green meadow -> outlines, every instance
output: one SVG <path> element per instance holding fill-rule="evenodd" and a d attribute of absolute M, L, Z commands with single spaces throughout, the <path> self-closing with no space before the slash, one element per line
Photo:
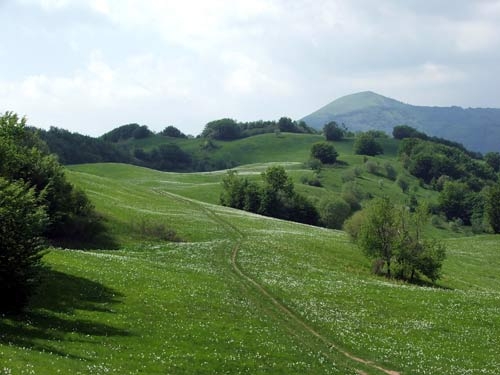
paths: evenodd
<path fill-rule="evenodd" d="M 442 278 L 435 287 L 418 286 L 373 276 L 370 263 L 342 232 L 266 218 L 217 205 L 223 172 L 189 174 L 165 173 L 119 164 L 92 164 L 69 167 L 67 174 L 72 182 L 86 191 L 117 240 L 117 248 L 83 250 L 49 249 L 43 258 L 47 268 L 40 288 L 24 317 L 0 319 L 0 374 L 11 374 L 385 374 L 497 374 L 500 363 L 498 352 L 500 345 L 500 260 L 498 236 L 489 235 L 446 239 L 447 255 Z M 238 173 L 257 179 L 269 163 L 241 166 Z M 285 164 L 294 179 L 310 172 L 298 161 Z M 323 170 L 324 182 L 334 188 L 341 169 Z M 377 190 L 395 193 L 399 199 L 405 199 L 388 181 Z M 303 185 L 302 191 L 318 189 Z M 360 178 L 373 178 L 365 173 Z"/>

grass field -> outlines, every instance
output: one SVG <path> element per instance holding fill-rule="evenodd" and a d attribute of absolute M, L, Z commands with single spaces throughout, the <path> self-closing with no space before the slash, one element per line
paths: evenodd
<path fill-rule="evenodd" d="M 51 249 L 43 258 L 49 268 L 27 314 L 19 319 L 0 318 L 0 374 L 300 374 L 498 374 L 500 338 L 500 257 L 498 236 L 479 236 L 445 240 L 448 251 L 443 277 L 437 287 L 420 287 L 373 276 L 370 272 L 370 264 L 344 233 L 266 218 L 214 205 L 218 199 L 222 172 L 191 174 L 162 173 L 125 165 L 93 165 L 71 166 L 68 177 L 87 192 L 120 244 L 118 250 L 77 250 Z M 180 242 L 166 242 L 141 232 L 141 226 L 156 226 L 174 230 Z M 257 178 L 267 163 L 241 167 L 240 173 Z M 294 178 L 305 172 L 298 160 L 287 166 Z"/>

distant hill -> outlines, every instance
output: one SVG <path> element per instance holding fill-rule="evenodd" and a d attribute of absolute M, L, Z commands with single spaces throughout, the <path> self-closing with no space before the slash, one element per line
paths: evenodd
<path fill-rule="evenodd" d="M 391 134 L 394 126 L 405 124 L 413 127 L 429 135 L 440 137 L 461 143 L 471 150 L 483 152 L 494 151 L 500 151 L 500 109 L 486 108 L 438 107 L 416 106 L 407 104 L 372 92 L 366 91 L 342 97 L 301 119 L 311 126 L 317 129 L 321 129 L 325 123 L 332 121 L 343 123 L 352 131 L 381 130 Z"/>

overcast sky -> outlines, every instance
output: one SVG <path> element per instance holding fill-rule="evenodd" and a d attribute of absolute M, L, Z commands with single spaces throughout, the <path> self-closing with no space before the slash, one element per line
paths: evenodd
<path fill-rule="evenodd" d="M 55 126 L 95 136 L 127 123 L 146 124 L 156 132 L 171 124 L 189 134 L 199 134 L 207 122 L 218 118 L 229 117 L 242 121 L 276 119 L 283 116 L 299 119 L 342 95 L 369 90 L 412 104 L 475 107 L 500 107 L 500 1 L 488 0 L 289 0 L 207 1 L 177 0 L 0 0 L 0 112 L 11 111 L 27 116 L 30 124 L 45 128 Z"/>

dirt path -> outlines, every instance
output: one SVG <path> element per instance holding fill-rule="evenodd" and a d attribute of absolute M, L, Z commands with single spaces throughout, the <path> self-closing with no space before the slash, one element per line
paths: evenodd
<path fill-rule="evenodd" d="M 259 293 L 267 298 L 282 312 L 289 317 L 296 323 L 321 341 L 329 348 L 335 350 L 351 360 L 388 375 L 402 375 L 397 371 L 387 369 L 373 362 L 356 356 L 340 347 L 322 335 L 309 325 L 303 320 L 275 298 L 260 284 L 242 271 L 237 262 L 237 257 L 241 242 L 246 236 L 240 229 L 230 222 L 222 218 L 215 212 L 206 206 L 195 201 L 169 192 L 162 191 L 161 193 L 165 194 L 175 199 L 181 200 L 190 204 L 195 205 L 199 208 L 209 217 L 213 220 L 231 231 L 235 236 L 238 239 L 231 252 L 231 265 L 236 274 L 249 283 L 254 286 Z M 356 372 L 360 375 L 369 375 L 365 372 L 356 368 Z"/>
<path fill-rule="evenodd" d="M 334 343 L 319 333 L 275 298 L 261 285 L 249 276 L 245 274 L 237 264 L 237 257 L 240 245 L 240 242 L 234 246 L 232 253 L 231 260 L 233 268 L 238 275 L 246 280 L 254 286 L 260 293 L 266 297 L 278 308 L 306 330 L 321 341 L 330 348 L 334 349 L 348 358 L 354 361 L 380 371 L 388 375 L 401 375 L 400 372 L 386 369 L 372 362 L 358 357 L 340 348 Z M 360 375 L 366 375 L 364 371 L 357 370 Z"/>

